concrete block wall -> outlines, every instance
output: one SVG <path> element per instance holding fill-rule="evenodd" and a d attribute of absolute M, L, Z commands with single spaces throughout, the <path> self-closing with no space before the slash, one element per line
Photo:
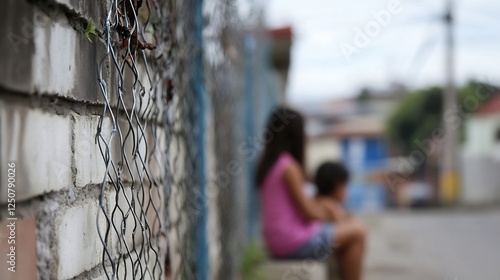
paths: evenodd
<path fill-rule="evenodd" d="M 104 102 L 98 81 L 97 68 L 100 60 L 106 53 L 105 43 L 96 37 L 90 43 L 80 29 L 82 24 L 91 18 L 97 27 L 106 13 L 108 1 L 92 2 L 73 0 L 5 0 L 0 11 L 0 33 L 4 37 L 0 46 L 0 151 L 0 258 L 0 279 L 107 279 L 102 265 L 103 247 L 98 230 L 105 231 L 107 226 L 105 212 L 117 226 L 121 224 L 120 217 L 112 214 L 117 204 L 124 209 L 130 209 L 121 195 L 109 185 L 105 189 L 101 209 L 100 202 L 101 184 L 104 178 L 106 167 L 95 137 Z M 152 229 L 148 236 L 159 249 L 159 264 L 163 265 L 166 251 L 166 240 L 161 233 L 159 222 L 163 222 L 163 199 L 161 187 L 163 182 L 165 153 L 165 135 L 160 124 L 150 123 L 146 132 L 147 143 L 153 142 L 152 125 L 157 129 L 158 149 L 150 166 L 152 185 L 133 167 L 130 175 L 125 168 L 123 175 L 124 191 L 130 194 L 134 185 L 136 198 L 141 190 L 139 180 L 145 182 L 145 200 L 154 202 L 160 217 L 150 207 L 144 215 Z M 8 212 L 8 163 L 15 163 L 16 236 L 16 272 L 8 271 L 9 228 L 3 225 L 10 223 Z M 113 259 L 126 255 L 123 242 L 130 246 L 144 244 L 144 231 L 139 230 L 132 239 L 132 227 L 128 226 L 122 241 L 117 234 L 111 234 L 108 249 Z M 109 92 L 116 92 L 116 75 L 106 57 L 103 76 L 109 86 Z M 116 163 L 120 162 L 121 150 L 119 137 L 115 137 L 111 145 L 111 154 Z M 132 156 L 132 139 L 125 143 L 124 153 L 132 164 L 139 159 Z M 112 124 L 109 118 L 104 120 L 103 133 L 106 138 L 111 134 Z M 131 268 L 123 264 L 117 273 L 131 275 Z M 120 116 L 119 123 L 128 128 L 127 120 Z M 145 144 L 138 147 L 140 155 L 146 153 Z M 152 259 L 141 261 L 153 267 Z M 117 94 L 111 96 L 111 102 L 116 104 Z M 142 212 L 136 200 L 135 212 Z M 130 107 L 131 99 L 130 94 L 125 101 Z"/>

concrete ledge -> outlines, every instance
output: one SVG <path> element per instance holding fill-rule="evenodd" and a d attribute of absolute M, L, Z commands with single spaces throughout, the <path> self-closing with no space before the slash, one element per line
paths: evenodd
<path fill-rule="evenodd" d="M 267 274 L 269 280 L 328 280 L 328 267 L 327 263 L 323 262 L 319 262 L 311 260 L 275 260 L 271 261 L 264 265 L 264 268 Z"/>

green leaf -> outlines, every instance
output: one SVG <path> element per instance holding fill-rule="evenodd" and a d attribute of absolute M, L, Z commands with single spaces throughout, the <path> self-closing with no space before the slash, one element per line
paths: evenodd
<path fill-rule="evenodd" d="M 93 42 L 90 37 L 89 34 L 86 33 L 85 35 L 89 42 L 93 43 Z"/>
<path fill-rule="evenodd" d="M 91 34 L 97 36 L 98 36 L 98 34 L 96 28 L 93 23 L 91 19 L 87 21 L 87 25 L 84 31 L 84 33 L 87 39 L 92 43 L 91 37 L 90 36 Z"/>

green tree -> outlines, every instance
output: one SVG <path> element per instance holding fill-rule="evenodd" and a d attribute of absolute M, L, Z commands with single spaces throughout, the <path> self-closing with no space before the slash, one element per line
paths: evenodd
<path fill-rule="evenodd" d="M 415 141 L 418 140 L 422 141 L 431 137 L 434 130 L 441 126 L 443 110 L 443 89 L 440 87 L 430 87 L 407 94 L 399 105 L 387 120 L 387 136 L 390 144 L 393 151 L 403 155 L 407 155 L 417 148 Z M 459 98 L 458 102 L 461 118 L 466 118 L 484 102 L 486 101 L 498 91 L 498 88 L 488 84 L 480 83 L 476 81 L 472 81 L 459 90 Z M 463 131 L 459 132 L 463 135 Z"/>
<path fill-rule="evenodd" d="M 360 92 L 357 97 L 358 101 L 363 102 L 364 102 L 370 99 L 371 95 L 371 93 L 370 89 L 366 88 L 363 88 Z"/>
<path fill-rule="evenodd" d="M 415 148 L 414 143 L 414 139 L 424 139 L 430 136 L 433 130 L 439 126 L 442 112 L 442 89 L 438 87 L 432 87 L 407 94 L 397 108 L 389 117 L 387 127 L 387 136 L 392 147 L 396 151 L 402 154 L 409 154 Z"/>

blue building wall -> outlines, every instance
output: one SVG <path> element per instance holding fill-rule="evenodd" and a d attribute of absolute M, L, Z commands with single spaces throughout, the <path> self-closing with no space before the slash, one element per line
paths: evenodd
<path fill-rule="evenodd" d="M 370 176 L 375 173 L 385 169 L 387 162 L 387 147 L 384 139 L 380 137 L 356 137 L 354 138 L 346 138 L 341 140 L 341 146 L 342 162 L 351 171 L 351 180 L 349 184 L 347 203 L 347 207 L 353 211 L 376 211 L 384 208 L 386 203 L 386 188 L 381 184 L 370 181 Z"/>

